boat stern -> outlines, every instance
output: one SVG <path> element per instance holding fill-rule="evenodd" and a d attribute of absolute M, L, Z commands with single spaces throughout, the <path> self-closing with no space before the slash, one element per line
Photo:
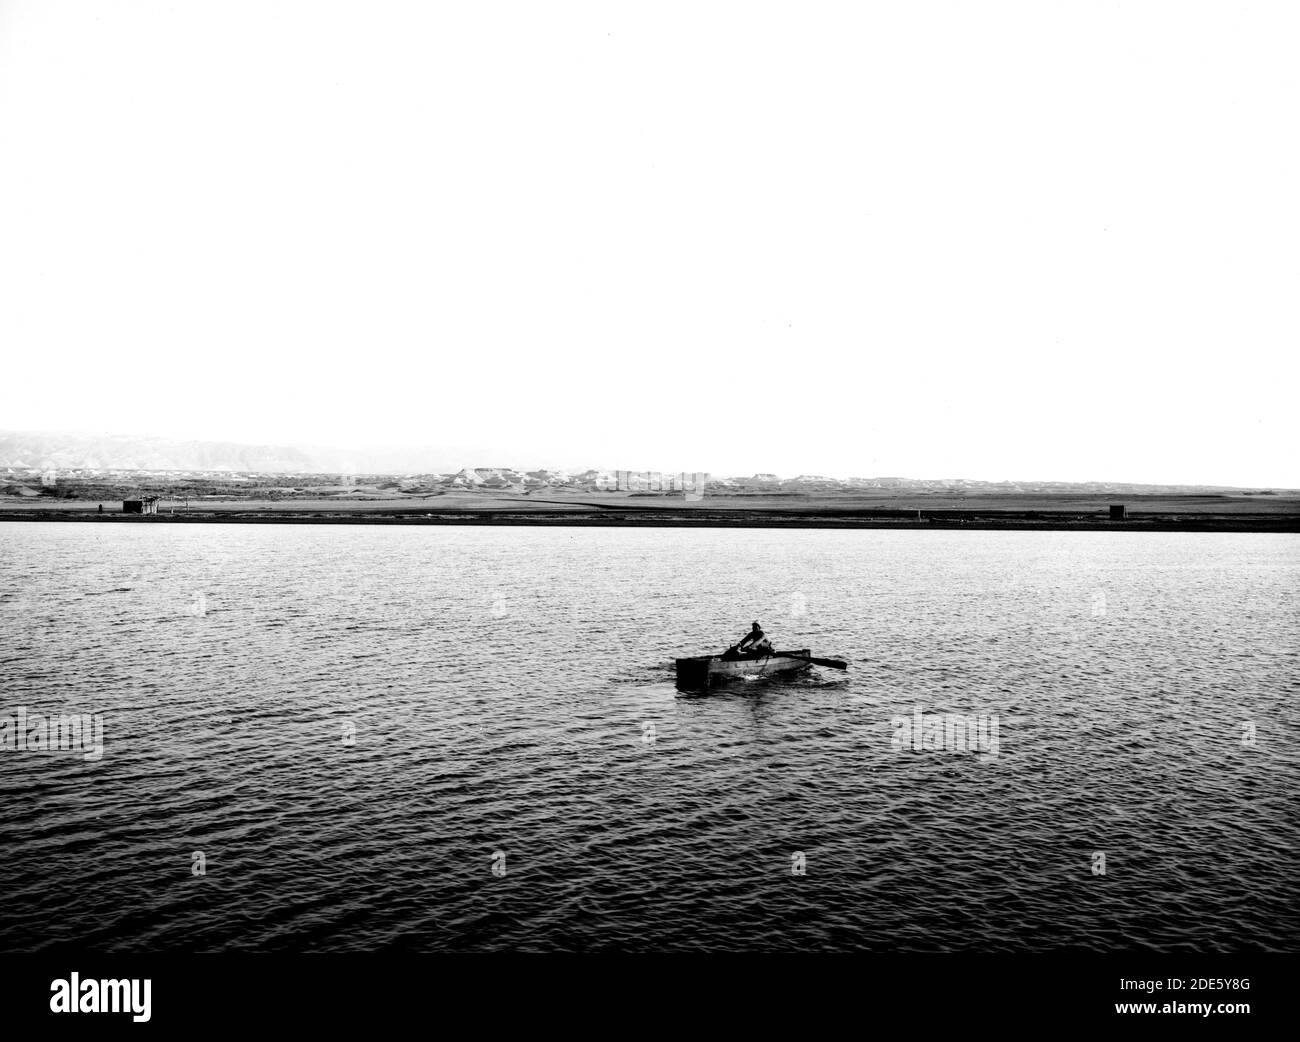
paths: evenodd
<path fill-rule="evenodd" d="M 704 687 L 709 684 L 711 656 L 701 656 L 697 657 L 676 659 L 676 679 L 679 687 L 695 688 Z"/>

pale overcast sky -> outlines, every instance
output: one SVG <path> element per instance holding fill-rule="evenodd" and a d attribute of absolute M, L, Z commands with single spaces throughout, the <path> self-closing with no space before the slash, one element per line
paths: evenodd
<path fill-rule="evenodd" d="M 1300 273 L 1300 4 L 1215 2 L 567 3 L 71 2 L 0 2 L 0 428 L 151 433 L 243 441 L 351 445 L 451 442 L 486 446 L 497 455 L 474 463 L 932 477 L 1097 479 L 1300 486 L 1295 433 Z"/>

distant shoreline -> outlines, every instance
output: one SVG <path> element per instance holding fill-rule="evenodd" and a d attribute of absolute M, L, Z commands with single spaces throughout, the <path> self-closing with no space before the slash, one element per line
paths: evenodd
<path fill-rule="evenodd" d="M 967 496 L 812 494 L 801 496 L 706 495 L 689 501 L 682 496 L 617 493 L 530 494 L 474 492 L 397 495 L 356 490 L 330 496 L 325 489 L 306 495 L 278 497 L 251 494 L 186 498 L 164 494 L 156 501 L 157 515 L 124 514 L 122 500 L 133 498 L 130 493 L 68 497 L 0 497 L 0 520 L 151 524 L 357 524 L 471 526 L 562 526 L 567 527 L 891 530 L 979 530 L 1300 532 L 1300 497 L 1202 494 L 1125 496 L 1036 494 Z M 1126 518 L 1110 520 L 1111 508 L 1123 505 Z"/>
<path fill-rule="evenodd" d="M 692 528 L 965 531 L 974 530 L 1019 531 L 1300 533 L 1300 515 L 1193 515 L 1131 514 L 1125 521 L 1071 514 L 1066 516 L 1007 514 L 1003 516 L 945 511 L 915 518 L 846 511 L 811 513 L 733 509 L 720 511 L 655 509 L 651 510 L 529 512 L 520 510 L 412 511 L 377 510 L 340 513 L 284 510 L 258 512 L 189 510 L 152 516 L 128 515 L 115 511 L 102 513 L 84 509 L 0 510 L 0 521 L 154 525 L 223 524 L 517 526 L 604 528 Z"/>

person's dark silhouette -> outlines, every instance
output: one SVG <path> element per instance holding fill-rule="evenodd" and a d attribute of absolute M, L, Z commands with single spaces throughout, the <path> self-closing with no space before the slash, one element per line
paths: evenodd
<path fill-rule="evenodd" d="M 772 646 L 759 624 L 756 620 L 752 625 L 751 631 L 743 637 L 740 642 L 728 649 L 728 654 L 736 657 L 745 656 L 760 656 L 772 653 Z"/>

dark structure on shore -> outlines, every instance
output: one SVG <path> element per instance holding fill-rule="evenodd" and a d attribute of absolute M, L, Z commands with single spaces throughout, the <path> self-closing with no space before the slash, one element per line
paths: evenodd
<path fill-rule="evenodd" d="M 1109 519 L 1112 521 L 1121 521 L 1126 519 L 1126 506 L 1123 504 L 1113 504 L 1109 506 Z"/>
<path fill-rule="evenodd" d="M 122 509 L 123 513 L 148 515 L 157 514 L 158 496 L 149 496 L 138 500 L 127 500 L 123 501 Z"/>

